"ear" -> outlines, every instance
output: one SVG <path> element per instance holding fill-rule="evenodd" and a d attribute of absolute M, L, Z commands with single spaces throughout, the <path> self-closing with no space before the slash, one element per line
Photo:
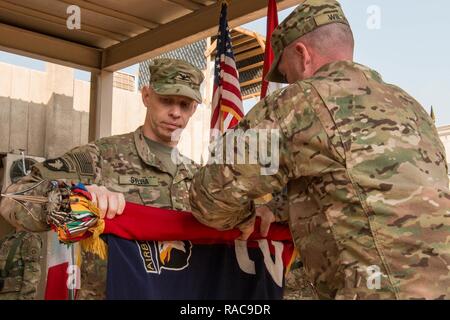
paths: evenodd
<path fill-rule="evenodd" d="M 193 117 L 192 116 L 196 111 L 198 106 L 198 102 L 196 101 L 191 102 L 193 103 L 193 106 L 189 117 Z"/>
<path fill-rule="evenodd" d="M 143 104 L 144 104 L 146 108 L 149 108 L 150 104 L 151 97 L 152 93 L 152 88 L 151 88 L 148 86 L 143 86 L 141 91 Z"/>
<path fill-rule="evenodd" d="M 303 69 L 305 70 L 307 66 L 311 64 L 312 62 L 312 58 L 311 54 L 306 46 L 301 42 L 297 42 L 295 46 L 295 50 L 296 54 L 300 56 L 303 63 Z"/>

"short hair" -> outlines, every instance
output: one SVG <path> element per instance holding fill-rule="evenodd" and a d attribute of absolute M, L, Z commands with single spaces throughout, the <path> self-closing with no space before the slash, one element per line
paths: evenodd
<path fill-rule="evenodd" d="M 340 23 L 327 24 L 329 25 L 322 26 L 307 34 L 299 38 L 296 42 L 301 41 L 307 46 L 311 47 L 319 54 L 323 56 L 328 56 L 334 53 L 338 49 L 351 50 L 353 53 L 354 47 L 354 37 L 351 28 L 347 25 Z"/>

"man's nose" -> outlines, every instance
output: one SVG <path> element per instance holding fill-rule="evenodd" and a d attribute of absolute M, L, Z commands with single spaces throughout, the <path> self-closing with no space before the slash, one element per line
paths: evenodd
<path fill-rule="evenodd" d="M 174 104 L 170 110 L 170 111 L 169 115 L 174 118 L 179 118 L 181 116 L 181 112 L 180 107 L 178 104 Z"/>

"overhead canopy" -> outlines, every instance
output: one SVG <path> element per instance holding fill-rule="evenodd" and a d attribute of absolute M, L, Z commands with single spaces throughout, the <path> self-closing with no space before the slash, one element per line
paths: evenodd
<path fill-rule="evenodd" d="M 101 70 L 114 71 L 156 56 L 162 53 L 213 35 L 217 32 L 217 27 L 221 1 L 201 0 L 129 0 L 123 1 L 107 0 L 0 0 L 0 49 L 11 52 L 89 71 L 97 72 Z M 228 15 L 230 27 L 235 27 L 262 17 L 266 14 L 267 0 L 235 0 L 230 2 Z M 67 20 L 72 14 L 67 8 L 73 4 L 80 8 L 81 29 L 70 30 L 67 26 Z M 303 0 L 277 0 L 279 10 L 298 4 Z"/>

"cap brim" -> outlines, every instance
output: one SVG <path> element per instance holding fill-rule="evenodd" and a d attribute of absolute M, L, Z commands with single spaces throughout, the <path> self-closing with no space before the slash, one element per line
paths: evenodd
<path fill-rule="evenodd" d="M 156 84 L 158 85 L 153 84 L 152 86 L 155 92 L 160 95 L 172 95 L 189 97 L 199 103 L 202 103 L 202 98 L 200 92 L 191 88 L 188 86 L 180 84 Z"/>
<path fill-rule="evenodd" d="M 278 65 L 280 61 L 281 55 L 279 56 L 274 58 L 274 60 L 268 73 L 265 78 L 265 80 L 271 82 L 284 83 L 288 83 L 284 76 L 278 71 Z"/>

